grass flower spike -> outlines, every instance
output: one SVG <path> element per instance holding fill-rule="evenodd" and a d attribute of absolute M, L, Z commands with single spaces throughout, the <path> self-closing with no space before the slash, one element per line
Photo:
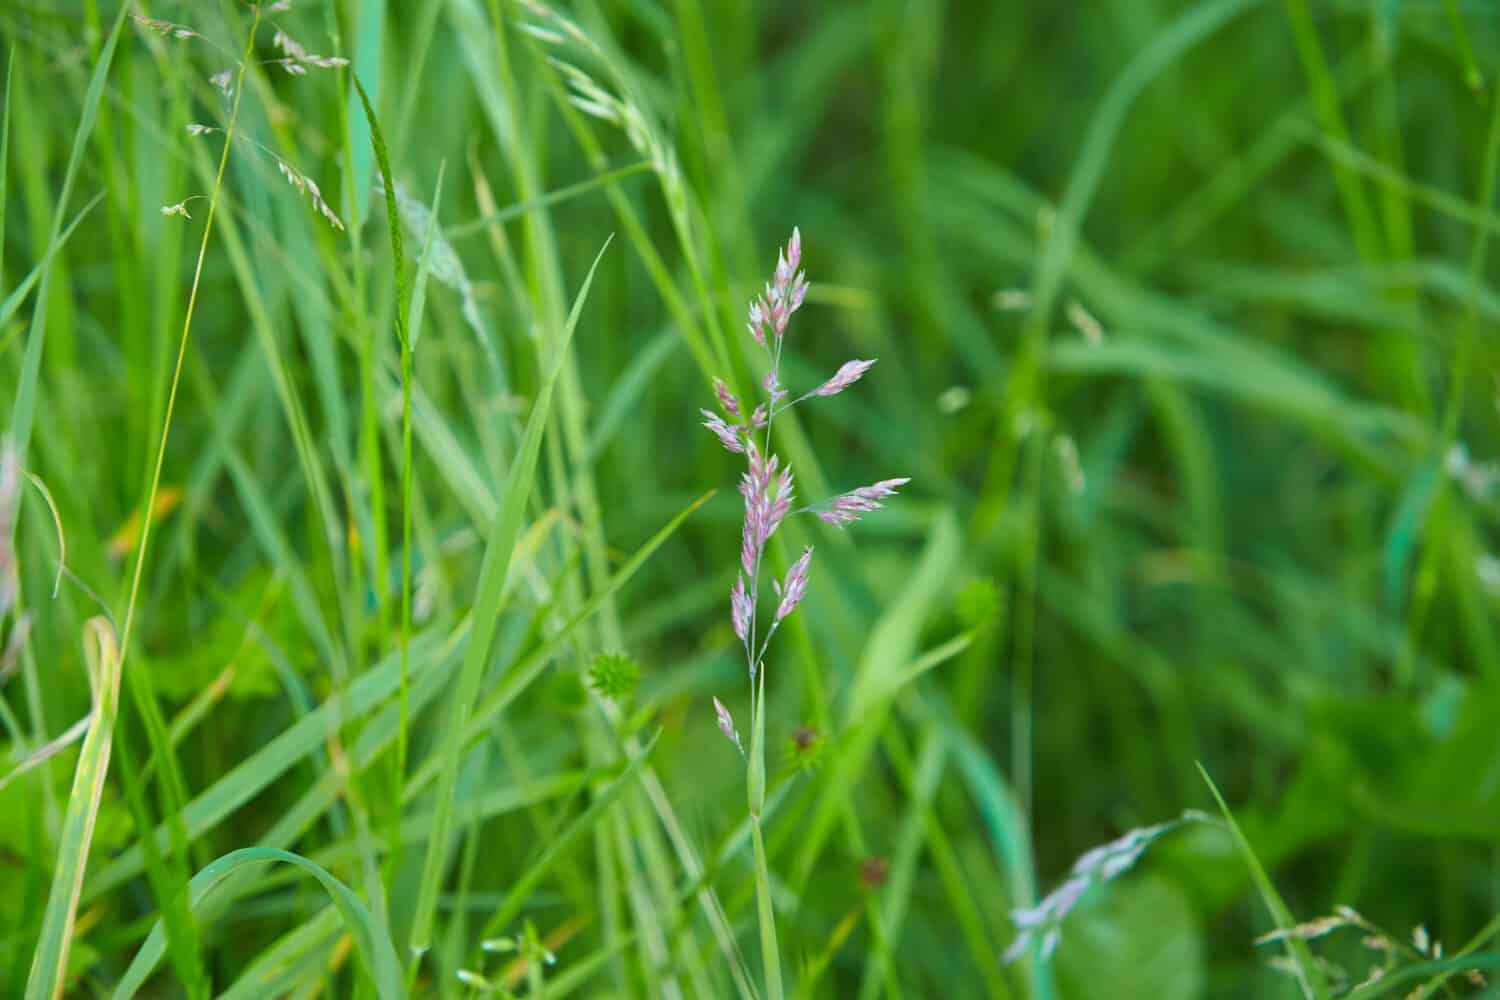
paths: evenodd
<path fill-rule="evenodd" d="M 780 623 L 795 611 L 805 596 L 812 552 L 807 546 L 780 581 L 771 580 L 775 603 L 769 623 L 762 620 L 759 611 L 760 582 L 767 543 L 790 513 L 811 513 L 839 527 L 874 509 L 909 479 L 890 479 L 846 493 L 822 505 L 793 509 L 793 470 L 771 450 L 773 418 L 808 398 L 832 396 L 854 384 L 874 366 L 874 359 L 846 361 L 828 380 L 790 401 L 781 377 L 782 348 L 791 317 L 804 303 L 808 287 L 801 265 L 802 251 L 800 232 L 794 229 L 791 239 L 779 253 L 773 279 L 749 306 L 747 329 L 755 343 L 765 351 L 766 368 L 758 383 L 765 396 L 745 418 L 745 405 L 719 377 L 712 384 L 720 413 L 702 408 L 703 425 L 731 453 L 746 455 L 746 468 L 738 485 L 745 504 L 739 570 L 730 593 L 730 616 L 735 635 L 743 647 L 752 688 L 752 739 L 747 761 L 747 785 L 756 865 L 762 948 L 768 995 L 776 1000 L 783 996 L 773 914 L 769 894 L 769 874 L 759 822 L 765 794 L 764 708 L 765 658 L 769 641 Z M 745 753 L 727 709 L 714 697 L 718 728 Z"/>

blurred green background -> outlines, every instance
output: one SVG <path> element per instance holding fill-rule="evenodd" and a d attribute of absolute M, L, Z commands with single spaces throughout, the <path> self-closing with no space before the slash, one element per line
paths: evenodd
<path fill-rule="evenodd" d="M 192 30 L 118 22 L 114 4 L 12 0 L 0 13 L 7 75 L 0 199 L 0 374 L 28 478 L 19 480 L 0 720 L 8 781 L 0 790 L 0 995 L 23 996 L 59 862 L 78 748 L 40 752 L 90 710 L 83 623 L 101 613 L 122 626 L 211 194 L 213 211 L 124 666 L 124 691 L 68 956 L 68 995 L 109 995 L 163 914 L 169 944 L 144 995 L 376 995 L 327 894 L 293 868 L 243 869 L 187 918 L 186 879 L 236 848 L 274 846 L 318 863 L 361 897 L 403 962 L 443 788 L 433 786 L 466 645 L 481 620 L 496 629 L 458 770 L 431 953 L 410 985 L 417 996 L 480 995 L 458 971 L 534 996 L 538 980 L 478 943 L 531 925 L 556 955 L 545 996 L 763 995 L 741 758 L 713 727 L 716 695 L 749 735 L 750 693 L 727 611 L 740 534 L 739 462 L 698 426 L 716 374 L 748 393 L 763 371 L 743 318 L 795 224 L 812 290 L 786 339 L 784 379 L 800 393 L 853 357 L 881 360 L 855 387 L 780 421 L 775 442 L 807 502 L 893 475 L 913 478 L 902 494 L 846 532 L 794 517 L 771 545 L 775 570 L 815 544 L 810 593 L 767 656 L 768 861 L 787 991 L 796 996 L 1199 997 L 1462 995 L 1482 989 L 1455 973 L 1494 966 L 1500 825 L 1500 561 L 1491 553 L 1499 496 L 1493 232 L 1500 149 L 1500 28 L 1493 5 L 1453 0 L 752 3 L 742 0 L 312 2 L 264 13 L 242 84 L 216 86 L 252 40 L 246 3 L 141 3 L 136 12 Z M 1003 964 L 1014 922 L 1086 849 L 1188 810 L 1213 813 L 1162 836 L 1131 871 L 1089 892 L 1064 922 L 1056 956 Z M 402 398 L 397 306 L 417 286 L 426 305 L 413 331 L 410 727 L 395 722 L 402 583 Z M 563 361 L 503 590 L 484 600 L 477 584 L 547 372 Z M 368 88 L 398 184 L 406 289 L 398 290 L 383 190 L 351 69 Z M 1256 936 L 1351 906 L 1387 935 L 1345 927 L 1288 953 Z M 588 686 L 599 653 L 624 653 L 640 686 L 609 700 Z M 557 348 L 590 265 L 610 235 L 565 354 Z M 1198 763 L 1222 793 L 1253 855 L 1229 835 Z M 650 540 L 707 490 L 718 490 L 636 563 Z M 214 179 L 236 98 L 239 118 L 220 190 Z M 307 66 L 294 51 L 351 58 L 351 68 Z"/>

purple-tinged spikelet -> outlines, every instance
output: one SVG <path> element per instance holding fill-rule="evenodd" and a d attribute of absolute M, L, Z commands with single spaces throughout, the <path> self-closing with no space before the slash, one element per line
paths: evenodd
<path fill-rule="evenodd" d="M 716 435 L 726 449 L 734 453 L 745 453 L 745 447 L 735 428 L 730 426 L 718 415 L 706 409 L 699 410 L 705 418 L 702 425 Z"/>
<path fill-rule="evenodd" d="M 778 373 L 773 369 L 767 372 L 762 384 L 773 408 L 785 398 L 786 392 L 780 382 Z"/>
<path fill-rule="evenodd" d="M 844 390 L 855 382 L 876 363 L 876 359 L 868 360 L 852 360 L 843 364 L 832 377 L 813 391 L 812 395 L 823 397 L 834 395 Z"/>
<path fill-rule="evenodd" d="M 736 635 L 743 644 L 747 641 L 749 623 L 753 609 L 753 603 L 745 588 L 743 575 L 737 574 L 736 581 L 731 593 L 731 610 L 733 627 Z"/>
<path fill-rule="evenodd" d="M 743 755 L 743 748 L 729 711 L 715 696 L 713 700 L 716 713 L 718 727 L 725 737 L 735 744 Z"/>
<path fill-rule="evenodd" d="M 766 284 L 763 297 L 751 305 L 749 313 L 749 331 L 758 344 L 766 346 L 765 326 L 770 325 L 772 335 L 778 344 L 786 329 L 791 316 L 803 303 L 807 289 L 805 274 L 798 269 L 801 258 L 800 232 L 794 229 L 793 236 L 784 250 L 779 251 L 773 282 Z"/>
<path fill-rule="evenodd" d="M 789 569 L 784 583 L 780 588 L 780 601 L 774 617 L 773 626 L 789 615 L 801 601 L 805 592 L 808 570 L 813 549 L 807 546 L 800 558 Z"/>
<path fill-rule="evenodd" d="M 721 379 L 715 377 L 714 382 L 714 390 L 722 409 L 732 418 L 740 418 L 740 406 L 738 400 Z"/>
<path fill-rule="evenodd" d="M 880 501 L 894 494 L 898 488 L 910 481 L 908 476 L 881 481 L 835 497 L 828 509 L 815 511 L 816 515 L 826 523 L 838 527 L 854 522 L 863 514 L 881 508 Z"/>
<path fill-rule="evenodd" d="M 767 318 L 759 301 L 753 301 L 749 307 L 747 328 L 754 340 L 762 347 L 766 346 L 764 326 Z"/>

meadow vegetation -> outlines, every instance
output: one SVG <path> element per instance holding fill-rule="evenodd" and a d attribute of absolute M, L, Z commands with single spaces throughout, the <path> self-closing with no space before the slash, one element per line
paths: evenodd
<path fill-rule="evenodd" d="M 744 0 L 265 0 L 9 0 L 0 14 L 0 473 L 0 997 L 702 997 L 1305 998 L 1482 996 L 1500 970 L 1500 295 L 1490 288 L 1500 156 L 1500 19 L 1468 0 L 1104 0 L 1091 4 L 916 0 L 781 3 Z"/>

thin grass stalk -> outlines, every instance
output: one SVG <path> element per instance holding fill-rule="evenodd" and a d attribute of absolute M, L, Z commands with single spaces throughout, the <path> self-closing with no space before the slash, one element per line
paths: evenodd
<path fill-rule="evenodd" d="M 764 681 L 766 671 L 763 666 L 758 672 L 756 692 L 753 700 L 752 745 L 747 773 L 747 781 L 753 845 L 758 921 L 767 996 L 772 1000 L 782 1000 L 784 993 L 781 973 L 778 940 L 770 883 L 769 866 L 760 824 L 760 817 L 765 801 Z"/>

